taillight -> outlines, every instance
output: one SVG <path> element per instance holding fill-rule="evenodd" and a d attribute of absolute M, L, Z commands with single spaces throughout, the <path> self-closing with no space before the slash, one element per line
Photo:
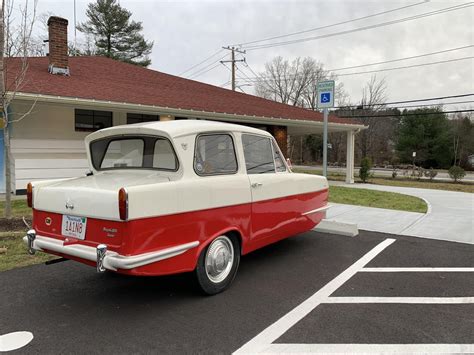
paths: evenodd
<path fill-rule="evenodd" d="M 119 203 L 119 215 L 121 220 L 127 220 L 128 216 L 128 196 L 127 192 L 124 187 L 119 190 L 119 197 L 118 195 Z"/>
<path fill-rule="evenodd" d="M 31 183 L 28 183 L 27 188 L 27 203 L 28 207 L 32 208 L 33 206 L 33 187 Z"/>

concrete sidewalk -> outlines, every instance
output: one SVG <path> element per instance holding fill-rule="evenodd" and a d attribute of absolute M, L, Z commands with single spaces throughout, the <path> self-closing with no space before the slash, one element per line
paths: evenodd
<path fill-rule="evenodd" d="M 350 185 L 336 184 L 342 186 L 400 193 L 414 196 L 424 199 L 428 205 L 428 210 L 426 214 L 349 205 L 331 204 L 335 206 L 327 211 L 327 219 L 345 223 L 357 223 L 359 229 L 373 231 L 459 242 L 474 244 L 474 194 L 448 191 L 386 186 L 366 184 L 354 184 Z"/>

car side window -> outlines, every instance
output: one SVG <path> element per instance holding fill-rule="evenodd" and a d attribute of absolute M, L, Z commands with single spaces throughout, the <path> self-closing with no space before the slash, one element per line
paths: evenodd
<path fill-rule="evenodd" d="M 274 160 L 277 173 L 278 172 L 285 172 L 286 170 L 286 168 L 283 157 L 275 141 L 272 141 L 274 156 Z"/>
<path fill-rule="evenodd" d="M 249 174 L 275 173 L 275 166 L 271 138 L 254 135 L 243 134 L 242 137 L 243 148 L 247 172 Z"/>
<path fill-rule="evenodd" d="M 199 175 L 208 175 L 233 174 L 237 172 L 237 161 L 233 139 L 229 134 L 204 134 L 197 137 L 194 158 L 194 170 Z"/>

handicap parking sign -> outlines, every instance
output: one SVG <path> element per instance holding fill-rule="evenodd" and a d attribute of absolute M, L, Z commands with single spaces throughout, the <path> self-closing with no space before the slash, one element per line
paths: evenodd
<path fill-rule="evenodd" d="M 331 96 L 331 93 L 328 92 L 326 93 L 321 93 L 321 102 L 324 103 L 328 103 L 332 100 L 330 100 Z"/>
<path fill-rule="evenodd" d="M 317 96 L 318 100 L 317 105 L 319 109 L 324 108 L 329 108 L 334 107 L 334 94 L 335 82 L 332 80 L 328 80 L 330 81 L 325 81 L 317 83 L 317 90 L 318 94 Z"/>

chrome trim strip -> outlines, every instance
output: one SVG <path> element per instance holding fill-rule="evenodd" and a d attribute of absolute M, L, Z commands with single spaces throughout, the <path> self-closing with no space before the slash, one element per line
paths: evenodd
<path fill-rule="evenodd" d="M 130 256 L 124 256 L 112 251 L 106 251 L 102 259 L 102 267 L 109 270 L 115 271 L 118 269 L 131 269 L 173 257 L 181 254 L 192 248 L 199 246 L 199 241 L 195 241 L 189 243 L 183 244 L 153 252 Z M 49 250 L 95 262 L 98 260 L 97 253 L 97 248 L 76 244 L 63 246 L 64 241 L 42 236 L 37 236 L 32 244 L 32 249 L 40 251 Z M 28 244 L 28 237 L 26 236 L 22 239 Z"/>
<path fill-rule="evenodd" d="M 303 213 L 301 214 L 304 216 L 310 214 L 316 213 L 318 212 L 322 212 L 330 208 L 331 206 L 329 205 L 327 205 L 322 207 Z"/>

